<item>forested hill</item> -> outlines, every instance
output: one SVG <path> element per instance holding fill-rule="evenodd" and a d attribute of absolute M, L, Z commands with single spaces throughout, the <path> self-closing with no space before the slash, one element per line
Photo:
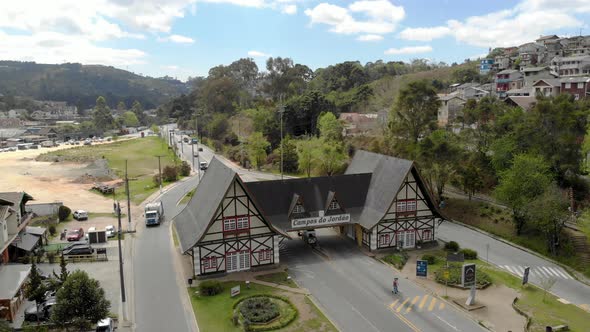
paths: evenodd
<path fill-rule="evenodd" d="M 130 106 L 136 99 L 146 108 L 154 108 L 173 97 L 189 91 L 186 84 L 175 79 L 145 77 L 123 70 L 108 66 L 94 65 L 84 65 L 73 63 L 55 65 L 51 64 L 40 64 L 32 62 L 0 61 L 0 93 L 6 95 L 31 97 L 40 100 L 46 100 L 65 101 L 82 109 L 94 106 L 98 96 L 104 96 L 113 108 L 120 101 L 124 101 Z"/>

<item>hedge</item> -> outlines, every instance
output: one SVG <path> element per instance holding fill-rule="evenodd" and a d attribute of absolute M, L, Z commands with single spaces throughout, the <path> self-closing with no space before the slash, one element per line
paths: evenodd
<path fill-rule="evenodd" d="M 440 283 L 444 284 L 448 282 L 449 285 L 454 285 L 461 286 L 461 275 L 462 265 L 455 263 L 449 263 L 449 277 L 448 281 L 444 279 L 444 272 L 447 268 L 445 266 L 441 266 L 435 273 L 435 280 Z M 481 270 L 481 268 L 476 268 L 476 282 L 477 286 L 481 287 L 485 287 L 491 284 L 491 279 L 488 274 Z"/>
<path fill-rule="evenodd" d="M 256 295 L 248 296 L 238 300 L 233 304 L 232 308 L 235 310 L 238 305 L 247 299 L 258 297 L 265 297 L 277 299 L 287 303 L 292 310 L 289 311 L 287 315 L 281 315 L 274 321 L 269 324 L 258 325 L 251 323 L 248 328 L 248 331 L 271 331 L 280 329 L 287 326 L 291 323 L 297 318 L 298 314 L 298 310 L 289 299 L 285 297 L 272 294 L 258 294 Z"/>
<path fill-rule="evenodd" d="M 449 251 L 456 252 L 458 251 L 460 247 L 458 243 L 454 241 L 449 241 L 451 242 L 446 243 L 444 247 L 444 249 Z"/>
<path fill-rule="evenodd" d="M 223 291 L 223 287 L 219 281 L 213 280 L 206 280 L 208 281 L 203 281 L 198 285 L 200 294 L 204 296 L 213 296 L 218 294 L 222 292 Z"/>
<path fill-rule="evenodd" d="M 430 265 L 436 264 L 437 260 L 438 260 L 437 257 L 431 254 L 425 254 L 420 258 L 423 260 L 428 261 L 426 262 Z"/>
<path fill-rule="evenodd" d="M 460 250 L 460 253 L 463 253 L 465 259 L 472 260 L 477 259 L 478 255 L 477 251 L 471 249 L 467 249 L 465 248 Z"/>
<path fill-rule="evenodd" d="M 64 221 L 67 219 L 71 212 L 71 210 L 69 207 L 62 205 L 58 207 L 58 217 L 60 222 Z"/>

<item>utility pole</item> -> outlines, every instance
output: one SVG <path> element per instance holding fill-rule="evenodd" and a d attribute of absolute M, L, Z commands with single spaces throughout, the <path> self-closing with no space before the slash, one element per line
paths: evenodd
<path fill-rule="evenodd" d="M 201 178 L 200 161 L 199 144 L 200 139 L 198 127 L 198 114 L 195 110 L 195 123 L 197 139 L 197 161 L 198 163 L 197 168 L 198 176 L 199 182 Z"/>
<path fill-rule="evenodd" d="M 157 155 L 158 160 L 159 178 L 159 186 L 160 194 L 162 194 L 162 180 L 161 163 L 161 156 Z"/>
<path fill-rule="evenodd" d="M 192 141 L 191 144 L 192 162 L 193 170 L 195 170 L 195 158 L 194 147 L 195 145 Z"/>
<path fill-rule="evenodd" d="M 283 149 L 284 151 L 283 144 L 283 119 L 284 107 L 282 101 L 282 94 L 280 97 L 279 113 L 280 115 L 280 132 L 281 142 L 280 140 L 281 156 L 280 165 L 281 181 L 283 178 Z"/>
<path fill-rule="evenodd" d="M 130 202 L 130 192 L 129 187 L 128 170 L 127 163 L 128 165 L 128 161 L 126 158 L 125 163 L 125 184 L 127 196 L 127 202 L 128 228 L 128 232 L 132 232 L 131 223 Z"/>
<path fill-rule="evenodd" d="M 126 300 L 124 280 L 123 262 L 121 242 L 122 233 L 121 228 L 121 211 L 119 202 L 116 203 L 117 208 L 118 222 L 118 246 L 119 260 L 120 278 L 121 296 L 123 304 L 125 304 Z"/>

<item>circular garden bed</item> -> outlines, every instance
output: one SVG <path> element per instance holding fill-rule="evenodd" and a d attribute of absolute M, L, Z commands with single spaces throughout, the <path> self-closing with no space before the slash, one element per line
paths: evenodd
<path fill-rule="evenodd" d="M 449 263 L 448 268 L 444 265 L 439 268 L 435 273 L 435 280 L 439 283 L 444 284 L 448 283 L 448 287 L 449 286 L 460 288 L 465 288 L 461 286 L 461 279 L 462 265 L 455 263 Z M 481 270 L 480 265 L 476 270 L 476 287 L 479 289 L 483 289 L 491 285 L 491 279 L 488 274 Z M 449 271 L 449 276 L 447 281 L 444 277 L 444 273 L 445 269 Z"/>
<path fill-rule="evenodd" d="M 286 326 L 296 319 L 298 314 L 297 310 L 290 302 L 288 298 L 267 294 L 265 295 L 255 295 L 243 298 L 238 301 L 234 304 L 233 320 L 236 325 L 241 324 L 245 331 L 266 331 L 275 330 Z"/>

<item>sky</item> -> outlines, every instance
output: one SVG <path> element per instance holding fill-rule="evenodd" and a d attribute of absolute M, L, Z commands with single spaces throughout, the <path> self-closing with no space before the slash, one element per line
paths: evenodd
<path fill-rule="evenodd" d="M 155 77 L 167 75 L 183 80 L 191 76 L 206 76 L 211 67 L 247 57 L 253 58 L 263 71 L 267 57 L 289 57 L 314 69 L 345 61 L 406 61 L 420 57 L 450 63 L 487 54 L 489 48 L 519 45 L 547 34 L 570 36 L 590 33 L 590 0 L 524 0 L 518 1 L 492 0 L 224 0 L 0 0 L 0 60 L 34 61 L 40 63 L 56 63 L 73 62 L 108 65 Z"/>

